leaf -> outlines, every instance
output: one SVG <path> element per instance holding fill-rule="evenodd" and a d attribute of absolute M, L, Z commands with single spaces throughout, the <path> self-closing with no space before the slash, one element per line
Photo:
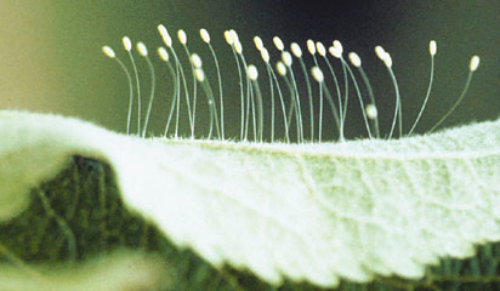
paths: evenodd
<path fill-rule="evenodd" d="M 72 268 L 63 265 L 37 268 L 35 272 L 32 268 L 25 272 L 19 272 L 18 268 L 0 265 L 0 285 L 2 289 L 12 291 L 17 290 L 24 291 L 28 290 L 49 291 L 68 291 L 66 290 L 79 291 L 93 290 L 100 291 L 133 290 L 152 290 L 149 288 L 159 288 L 159 284 L 167 287 L 169 283 L 168 277 L 163 277 L 168 269 L 158 258 L 148 256 L 138 253 L 132 253 L 124 251 L 118 252 L 112 254 L 87 263 L 78 265 Z M 130 272 L 130 266 L 135 266 L 134 272 Z"/>
<path fill-rule="evenodd" d="M 285 277 L 293 281 L 308 281 L 319 286 L 336 287 L 341 279 L 358 282 L 370 282 L 375 278 L 396 276 L 408 280 L 423 279 L 427 267 L 447 257 L 463 259 L 474 255 L 476 245 L 500 241 L 499 212 L 496 207 L 500 194 L 497 178 L 500 173 L 500 121 L 475 124 L 430 135 L 391 141 L 379 140 L 352 141 L 340 143 L 293 145 L 289 144 L 259 144 L 210 141 L 143 139 L 116 134 L 78 120 L 49 115 L 4 111 L 0 115 L 0 132 L 2 139 L 0 146 L 0 219 L 5 223 L 21 214 L 32 201 L 31 189 L 53 178 L 72 162 L 75 155 L 102 161 L 110 165 L 115 175 L 121 196 L 127 206 L 153 222 L 176 247 L 191 249 L 218 269 L 226 263 L 236 269 L 247 269 L 269 283 L 279 285 Z M 447 270 L 457 277 L 457 270 Z"/>

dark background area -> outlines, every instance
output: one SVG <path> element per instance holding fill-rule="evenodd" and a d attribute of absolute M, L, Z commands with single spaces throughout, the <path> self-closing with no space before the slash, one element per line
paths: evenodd
<path fill-rule="evenodd" d="M 166 71 L 156 57 L 155 50 L 162 43 L 155 27 L 160 23 L 164 23 L 174 37 L 178 28 L 186 29 L 190 50 L 199 53 L 205 61 L 207 74 L 215 88 L 216 81 L 209 52 L 199 38 L 198 31 L 202 26 L 211 32 L 213 45 L 219 55 L 222 67 L 226 105 L 226 129 L 231 136 L 236 136 L 239 125 L 239 100 L 236 71 L 231 52 L 222 35 L 224 30 L 234 28 L 239 33 L 247 60 L 263 68 L 252 42 L 253 35 L 261 35 L 275 62 L 279 56 L 270 42 L 274 35 L 279 35 L 287 46 L 292 41 L 298 41 L 304 51 L 306 39 L 319 40 L 329 45 L 335 38 L 343 42 L 346 51 L 356 51 L 362 58 L 364 67 L 371 79 L 377 98 L 383 131 L 387 132 L 392 116 L 394 101 L 393 88 L 385 68 L 373 53 L 374 45 L 381 45 L 391 53 L 402 94 L 406 131 L 416 116 L 427 87 L 430 63 L 428 51 L 428 40 L 435 39 L 438 44 L 435 81 L 428 108 L 417 131 L 422 132 L 431 127 L 451 106 L 462 90 L 467 76 L 469 59 L 474 54 L 481 55 L 481 65 L 475 76 L 468 95 L 463 103 L 443 126 L 447 126 L 497 118 L 500 111 L 499 92 L 499 72 L 500 56 L 497 51 L 500 41 L 498 35 L 500 4 L 495 1 L 263 1 L 190 1 L 168 0 L 158 1 L 60 1 L 39 2 L 27 1 L 6 1 L 0 4 L 3 43 L 0 47 L 0 59 L 4 65 L 0 75 L 0 108 L 18 108 L 77 116 L 120 131 L 125 129 L 128 101 L 128 88 L 125 76 L 116 64 L 101 54 L 101 45 L 112 45 L 125 61 L 127 56 L 121 51 L 121 36 L 128 35 L 135 41 L 142 40 L 148 45 L 159 77 L 157 100 L 153 111 L 152 132 L 161 133 L 165 123 L 171 83 L 166 79 Z M 349 110 L 347 135 L 352 138 L 366 135 L 364 131 L 358 103 L 353 97 Z M 149 90 L 147 67 L 139 61 L 145 93 Z M 207 116 L 204 103 L 200 103 L 198 121 Z M 206 122 L 200 123 L 198 135 L 206 134 Z M 187 132 L 187 121 L 183 120 L 183 129 Z M 298 85 L 304 90 L 303 82 Z"/>

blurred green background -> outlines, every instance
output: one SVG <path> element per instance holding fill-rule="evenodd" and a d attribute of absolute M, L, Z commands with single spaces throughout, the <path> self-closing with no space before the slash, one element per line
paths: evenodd
<path fill-rule="evenodd" d="M 101 53 L 101 46 L 108 44 L 115 48 L 121 58 L 126 61 L 126 56 L 121 49 L 121 37 L 128 34 L 134 42 L 142 39 L 149 47 L 159 79 L 157 98 L 154 108 L 151 131 L 162 135 L 167 116 L 171 83 L 167 79 L 166 69 L 156 57 L 156 47 L 162 44 L 155 27 L 160 23 L 164 23 L 174 37 L 178 28 L 184 28 L 188 34 L 188 44 L 192 52 L 198 52 L 204 60 L 207 74 L 215 90 L 216 79 L 208 49 L 200 40 L 198 30 L 203 27 L 211 32 L 213 44 L 222 63 L 226 113 L 226 131 L 231 138 L 237 136 L 239 127 L 239 99 L 235 63 L 222 35 L 224 30 L 232 28 L 237 30 L 243 43 L 245 55 L 249 63 L 257 63 L 262 71 L 261 59 L 255 52 L 252 41 L 254 35 L 261 35 L 268 48 L 272 48 L 271 40 L 274 35 L 280 35 L 287 45 L 292 41 L 298 41 L 305 51 L 305 41 L 310 38 L 329 44 L 335 39 L 341 40 L 346 50 L 358 52 L 375 88 L 383 131 L 387 132 L 394 106 L 393 88 L 385 68 L 374 56 L 373 47 L 380 44 L 392 55 L 403 99 L 405 124 L 406 131 L 415 118 L 426 91 L 429 71 L 428 41 L 433 39 L 437 40 L 438 50 L 434 88 L 425 114 L 417 131 L 422 132 L 429 128 L 448 110 L 463 88 L 468 72 L 469 59 L 474 54 L 481 55 L 481 64 L 465 101 L 443 126 L 497 118 L 500 112 L 499 52 L 500 2 L 496 1 L 294 1 L 290 0 L 260 1 L 227 0 L 199 1 L 161 0 L 139 1 L 13 1 L 1 0 L 0 6 L 0 109 L 15 108 L 77 116 L 115 130 L 124 131 L 128 104 L 128 87 L 125 76 L 116 64 Z M 353 98 L 350 106 L 347 134 L 350 138 L 364 135 L 358 102 Z M 208 123 L 204 95 L 200 92 L 198 135 L 205 135 Z M 144 62 L 138 59 L 145 94 L 143 104 L 149 91 L 148 72 Z M 183 130 L 187 132 L 187 119 L 183 118 Z M 325 131 L 334 131 L 332 124 L 325 127 Z M 275 61 L 279 55 L 272 49 Z M 303 103 L 307 100 L 302 92 Z M 177 44 L 179 54 L 182 48 Z M 305 93 L 302 81 L 300 86 Z"/>

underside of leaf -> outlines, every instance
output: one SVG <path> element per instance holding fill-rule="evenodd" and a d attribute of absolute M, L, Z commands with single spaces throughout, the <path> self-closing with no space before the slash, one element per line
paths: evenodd
<path fill-rule="evenodd" d="M 465 282 L 495 289 L 498 272 L 496 243 L 500 240 L 499 212 L 496 207 L 500 192 L 497 182 L 500 171 L 500 125 L 496 122 L 477 124 L 427 136 L 390 141 L 375 140 L 328 144 L 295 145 L 281 144 L 268 145 L 153 139 L 146 140 L 118 135 L 79 121 L 57 117 L 7 112 L 0 114 L 0 133 L 11 141 L 0 146 L 0 187 L 7 190 L 1 199 L 8 201 L 9 197 L 25 197 L 16 212 L 0 204 L 0 214 L 4 214 L 0 241 L 11 254 L 28 263 L 82 261 L 118 247 L 141 248 L 161 254 L 174 269 L 187 260 L 189 265 L 171 277 L 179 281 L 212 282 L 215 290 L 307 290 L 307 286 L 295 282 L 306 282 L 327 287 L 339 286 L 340 290 L 427 290 L 465 287 Z M 460 261 L 446 258 L 464 259 L 475 255 L 476 244 L 485 244 L 472 259 Z M 192 277 L 200 267 L 204 270 L 199 281 Z M 43 166 L 28 162 L 48 159 Z M 234 270 L 248 271 L 257 277 L 246 275 Z M 170 290 L 199 290 L 194 287 L 183 289 L 179 287 Z"/>

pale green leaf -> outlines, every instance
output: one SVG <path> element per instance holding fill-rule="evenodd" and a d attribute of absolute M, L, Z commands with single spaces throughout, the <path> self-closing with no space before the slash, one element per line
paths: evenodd
<path fill-rule="evenodd" d="M 180 249 L 188 248 L 219 270 L 226 264 L 237 270 L 246 269 L 271 285 L 280 285 L 284 278 L 295 282 L 306 281 L 319 286 L 334 287 L 342 280 L 371 283 L 374 279 L 398 277 L 410 282 L 424 278 L 430 266 L 442 262 L 442 270 L 431 276 L 430 282 L 441 272 L 459 282 L 462 268 L 451 270 L 445 258 L 465 259 L 474 255 L 476 245 L 500 241 L 500 212 L 496 207 L 500 198 L 500 188 L 497 182 L 500 175 L 500 121 L 476 124 L 430 135 L 391 141 L 369 140 L 304 145 L 239 143 L 211 141 L 144 139 L 116 134 L 81 121 L 56 116 L 7 111 L 0 112 L 0 190 L 0 222 L 7 224 L 23 214 L 34 199 L 32 189 L 55 178 L 73 163 L 75 156 L 101 161 L 110 166 L 125 205 L 157 226 L 173 245 Z M 495 272 L 479 269 L 478 278 L 491 281 Z"/>

